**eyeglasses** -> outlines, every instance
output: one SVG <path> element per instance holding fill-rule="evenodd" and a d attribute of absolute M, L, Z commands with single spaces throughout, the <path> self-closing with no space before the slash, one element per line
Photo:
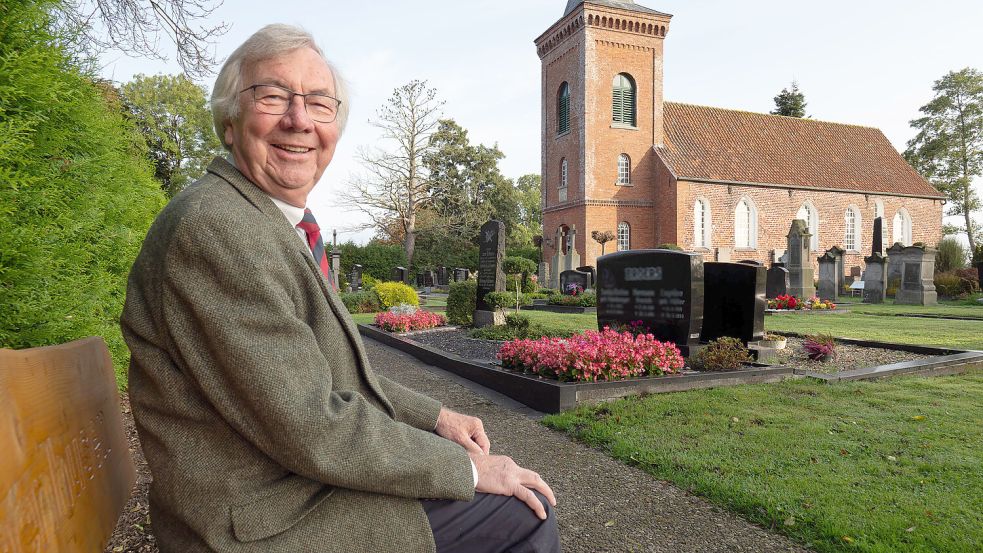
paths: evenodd
<path fill-rule="evenodd" d="M 323 94 L 301 94 L 279 86 L 258 84 L 242 89 L 239 94 L 252 90 L 254 103 L 258 111 L 265 114 L 280 115 L 287 113 L 294 97 L 298 96 L 303 97 L 307 113 L 312 120 L 322 123 L 331 123 L 336 119 L 341 102 L 337 99 Z"/>

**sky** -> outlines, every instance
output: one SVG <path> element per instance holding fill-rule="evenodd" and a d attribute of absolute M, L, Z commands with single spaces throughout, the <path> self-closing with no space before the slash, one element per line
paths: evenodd
<path fill-rule="evenodd" d="M 983 70 L 983 37 L 978 28 L 983 19 L 983 3 L 979 0 L 939 0 L 930 3 L 907 0 L 830 0 L 821 3 L 768 0 L 643 0 L 635 3 L 673 15 L 664 46 L 664 90 L 665 100 L 766 113 L 774 108 L 773 97 L 795 79 L 807 102 L 807 114 L 815 119 L 877 127 L 900 152 L 915 133 L 908 123 L 932 97 L 932 84 L 948 72 L 969 66 Z M 351 86 L 351 116 L 333 160 L 308 201 L 324 229 L 337 228 L 339 242 L 351 239 L 364 244 L 374 233 L 352 229 L 367 219 L 336 201 L 353 175 L 361 171 L 355 156 L 358 146 L 387 147 L 370 122 L 394 89 L 414 79 L 426 80 L 444 102 L 442 113 L 467 129 L 472 143 L 497 145 L 505 155 L 499 167 L 510 178 L 540 171 L 541 112 L 540 99 L 541 66 L 533 41 L 562 16 L 567 0 L 458 0 L 334 2 L 279 0 L 271 11 L 269 2 L 228 0 L 211 15 L 211 21 L 231 24 L 231 29 L 216 41 L 216 58 L 221 62 L 252 33 L 268 23 L 287 23 L 306 27 Z M 106 51 L 100 57 L 102 76 L 124 83 L 137 74 L 179 73 L 177 63 L 131 58 L 120 52 Z M 174 51 L 164 36 L 159 44 L 166 55 Z M 213 77 L 199 83 L 211 90 Z M 974 184 L 983 195 L 983 179 Z"/>

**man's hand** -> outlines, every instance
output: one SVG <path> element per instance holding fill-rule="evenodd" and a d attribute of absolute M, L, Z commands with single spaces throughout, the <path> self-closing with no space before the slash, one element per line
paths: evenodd
<path fill-rule="evenodd" d="M 475 491 L 486 493 L 513 496 L 527 504 L 541 520 L 545 520 L 547 515 L 543 504 L 533 492 L 534 489 L 544 495 L 552 506 L 556 506 L 556 499 L 551 489 L 536 472 L 518 466 L 510 457 L 497 455 L 493 456 L 471 453 L 470 456 L 478 471 L 478 483 Z"/>
<path fill-rule="evenodd" d="M 480 419 L 452 411 L 441 407 L 435 431 L 439 435 L 461 445 L 470 453 L 482 455 L 488 455 L 491 446 Z"/>

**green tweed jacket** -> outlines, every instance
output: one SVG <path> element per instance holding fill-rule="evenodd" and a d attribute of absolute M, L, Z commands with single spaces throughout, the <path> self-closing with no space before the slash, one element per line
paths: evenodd
<path fill-rule="evenodd" d="M 132 356 L 128 389 L 141 442 L 154 479 L 150 494 L 152 528 L 162 553 L 227 552 L 433 552 L 435 548 L 429 524 L 418 498 L 472 499 L 474 493 L 471 466 L 464 448 L 432 433 L 441 404 L 373 373 L 356 326 L 339 298 L 329 287 L 306 246 L 271 200 L 224 159 L 214 160 L 203 178 L 174 198 L 156 219 L 131 270 L 121 325 Z"/>

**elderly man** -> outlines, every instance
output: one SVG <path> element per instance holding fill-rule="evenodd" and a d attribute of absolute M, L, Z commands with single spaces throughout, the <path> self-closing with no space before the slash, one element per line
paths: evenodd
<path fill-rule="evenodd" d="M 256 33 L 230 56 L 217 79 L 212 101 L 216 130 L 231 154 L 229 160 L 215 159 L 203 178 L 173 199 L 157 218 L 131 271 L 122 325 L 132 356 L 129 390 L 138 430 L 154 479 L 150 496 L 153 527 L 162 552 L 267 552 L 559 551 L 552 492 L 539 476 L 504 457 L 489 454 L 489 442 L 478 419 L 449 411 L 433 400 L 373 373 L 354 323 L 326 279 L 327 267 L 317 225 L 305 203 L 331 159 L 349 109 L 342 80 L 307 33 L 292 27 L 272 24 Z"/>

